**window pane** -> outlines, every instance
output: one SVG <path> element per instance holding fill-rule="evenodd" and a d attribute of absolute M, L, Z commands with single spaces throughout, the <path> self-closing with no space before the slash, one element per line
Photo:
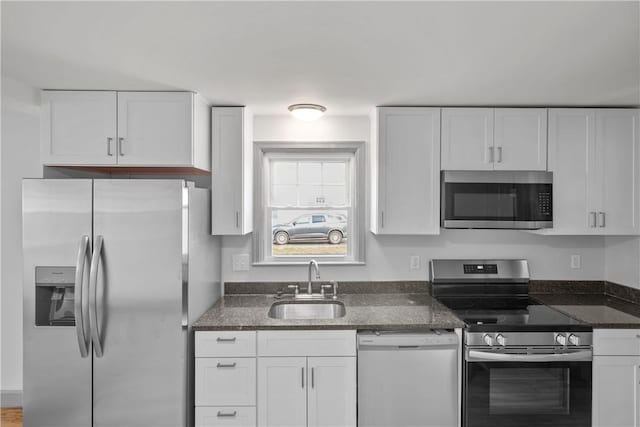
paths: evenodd
<path fill-rule="evenodd" d="M 322 186 L 318 185 L 300 185 L 299 188 L 299 196 L 300 206 L 323 206 L 326 204 Z"/>
<path fill-rule="evenodd" d="M 279 161 L 275 161 L 271 163 L 271 183 L 275 185 L 283 184 L 296 185 L 297 183 L 297 162 Z"/>
<path fill-rule="evenodd" d="M 299 184 L 322 184 L 322 163 L 318 162 L 301 162 L 298 164 Z"/>
<path fill-rule="evenodd" d="M 344 184 L 346 180 L 346 166 L 345 162 L 325 162 L 323 166 L 323 184 Z"/>
<path fill-rule="evenodd" d="M 345 186 L 325 186 L 323 189 L 323 193 L 325 200 L 326 206 L 344 206 L 348 204 L 347 195 L 347 191 Z"/>
<path fill-rule="evenodd" d="M 317 210 L 309 211 L 278 209 L 273 209 L 271 219 L 273 240 L 272 247 L 272 253 L 274 257 L 291 256 L 346 256 L 348 252 L 348 240 L 347 231 L 349 227 L 348 210 Z"/>
<path fill-rule="evenodd" d="M 294 185 L 273 185 L 271 193 L 271 204 L 277 206 L 297 206 L 298 203 L 297 198 L 297 187 Z"/>

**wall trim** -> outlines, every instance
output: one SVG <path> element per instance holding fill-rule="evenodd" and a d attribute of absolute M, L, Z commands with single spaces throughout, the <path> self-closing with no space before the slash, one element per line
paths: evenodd
<path fill-rule="evenodd" d="M 4 408 L 15 407 L 22 407 L 23 397 L 22 399 L 23 394 L 22 390 L 0 390 L 0 406 Z"/>

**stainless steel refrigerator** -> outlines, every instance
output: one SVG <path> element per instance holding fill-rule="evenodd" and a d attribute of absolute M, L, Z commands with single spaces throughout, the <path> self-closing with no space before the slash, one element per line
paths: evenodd
<path fill-rule="evenodd" d="M 149 180 L 34 179 L 23 181 L 24 324 L 24 427 L 162 427 L 182 427 L 192 424 L 193 402 L 193 371 L 191 323 L 220 296 L 219 238 L 210 236 L 210 191 L 196 188 L 182 180 Z"/>

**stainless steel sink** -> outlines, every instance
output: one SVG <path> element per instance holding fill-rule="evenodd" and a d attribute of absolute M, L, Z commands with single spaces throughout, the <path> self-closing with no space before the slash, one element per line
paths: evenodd
<path fill-rule="evenodd" d="M 275 319 L 295 320 L 332 319 L 343 317 L 346 313 L 346 309 L 343 303 L 338 301 L 285 301 L 280 301 L 272 304 L 268 312 L 268 316 Z"/>

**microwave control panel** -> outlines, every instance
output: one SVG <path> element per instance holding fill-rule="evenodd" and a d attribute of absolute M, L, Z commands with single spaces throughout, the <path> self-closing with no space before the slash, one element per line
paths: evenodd
<path fill-rule="evenodd" d="M 546 216 L 552 216 L 551 209 L 551 193 L 547 192 L 539 192 L 538 195 L 538 204 L 541 215 Z"/>

